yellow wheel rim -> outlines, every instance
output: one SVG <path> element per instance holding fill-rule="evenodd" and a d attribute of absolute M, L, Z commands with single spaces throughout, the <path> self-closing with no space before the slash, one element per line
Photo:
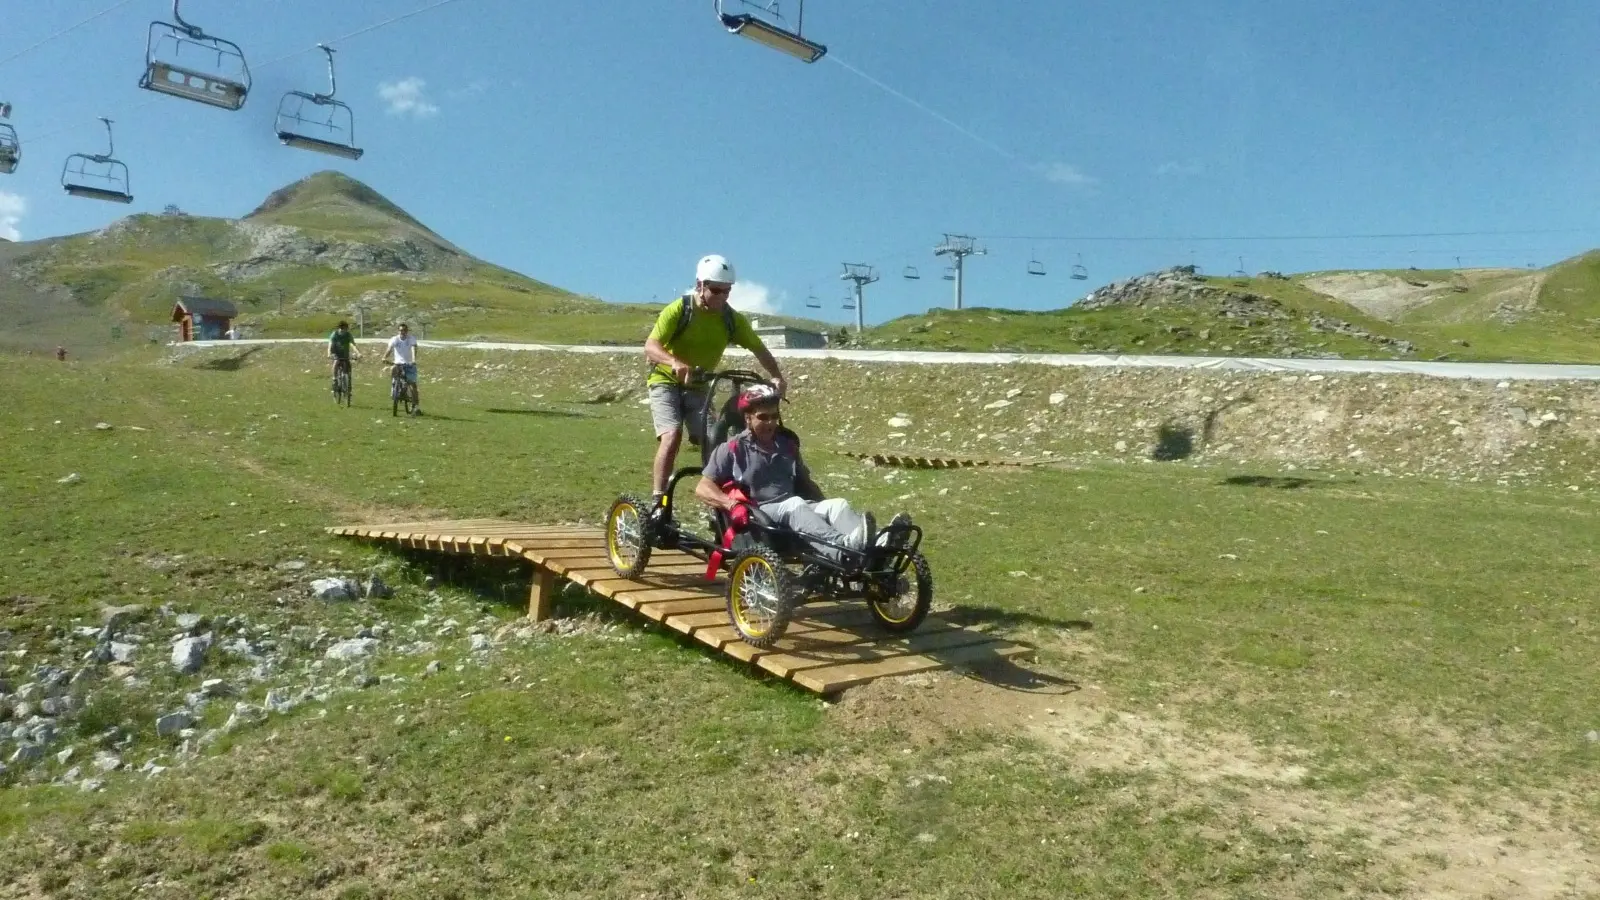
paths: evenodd
<path fill-rule="evenodd" d="M 912 579 L 902 577 L 901 590 L 895 595 L 871 601 L 875 610 L 886 622 L 900 624 L 909 621 L 915 614 L 917 606 L 916 586 Z"/>
<path fill-rule="evenodd" d="M 743 558 L 730 576 L 730 588 L 732 592 L 732 609 L 738 628 L 753 637 L 762 637 L 770 631 L 778 608 L 777 580 L 770 564 L 759 556 Z"/>
<path fill-rule="evenodd" d="M 632 503 L 621 503 L 612 509 L 607 526 L 607 541 L 608 553 L 614 566 L 627 570 L 637 558 L 643 541 L 639 512 Z"/>

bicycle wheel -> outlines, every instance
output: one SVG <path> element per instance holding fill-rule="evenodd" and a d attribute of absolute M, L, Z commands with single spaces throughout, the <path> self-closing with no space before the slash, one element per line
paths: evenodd
<path fill-rule="evenodd" d="M 418 389 L 416 384 L 408 382 L 405 387 L 405 397 L 406 411 L 408 415 L 416 415 L 419 406 L 418 399 Z"/>
<path fill-rule="evenodd" d="M 400 407 L 402 394 L 404 394 L 403 379 L 394 376 L 391 381 L 392 416 L 398 416 Z"/>

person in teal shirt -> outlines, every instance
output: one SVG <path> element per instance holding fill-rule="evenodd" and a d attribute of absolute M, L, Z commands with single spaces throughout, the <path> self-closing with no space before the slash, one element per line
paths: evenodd
<path fill-rule="evenodd" d="M 328 356 L 333 360 L 331 376 L 336 376 L 340 365 L 348 367 L 352 354 L 359 360 L 359 351 L 355 349 L 355 338 L 350 332 L 348 322 L 341 320 L 334 331 L 330 333 L 328 347 Z"/>
<path fill-rule="evenodd" d="M 750 351 L 771 377 L 781 396 L 787 386 L 778 364 L 754 330 L 748 318 L 727 304 L 736 277 L 733 267 L 723 256 L 712 254 L 699 260 L 694 291 L 675 300 L 662 309 L 644 347 L 647 360 L 653 364 L 646 383 L 658 446 L 652 472 L 652 507 L 659 510 L 686 429 L 694 446 L 703 443 L 702 426 L 707 386 L 688 384 L 694 368 L 714 372 L 730 342 Z"/>

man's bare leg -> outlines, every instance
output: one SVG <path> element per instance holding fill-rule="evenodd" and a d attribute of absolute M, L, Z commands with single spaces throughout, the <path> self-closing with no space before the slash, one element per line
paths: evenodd
<path fill-rule="evenodd" d="M 676 456 L 682 441 L 683 431 L 679 428 L 658 437 L 658 447 L 653 466 L 653 485 L 652 489 L 653 499 L 665 494 Z"/>

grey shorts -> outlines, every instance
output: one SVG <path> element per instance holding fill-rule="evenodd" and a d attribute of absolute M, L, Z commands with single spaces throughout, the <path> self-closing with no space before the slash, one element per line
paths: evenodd
<path fill-rule="evenodd" d="M 658 439 L 683 427 L 687 429 L 691 444 L 697 446 L 703 443 L 703 412 L 707 395 L 703 392 L 685 390 L 682 386 L 657 384 L 649 387 L 648 396 L 651 413 L 656 435 Z"/>

